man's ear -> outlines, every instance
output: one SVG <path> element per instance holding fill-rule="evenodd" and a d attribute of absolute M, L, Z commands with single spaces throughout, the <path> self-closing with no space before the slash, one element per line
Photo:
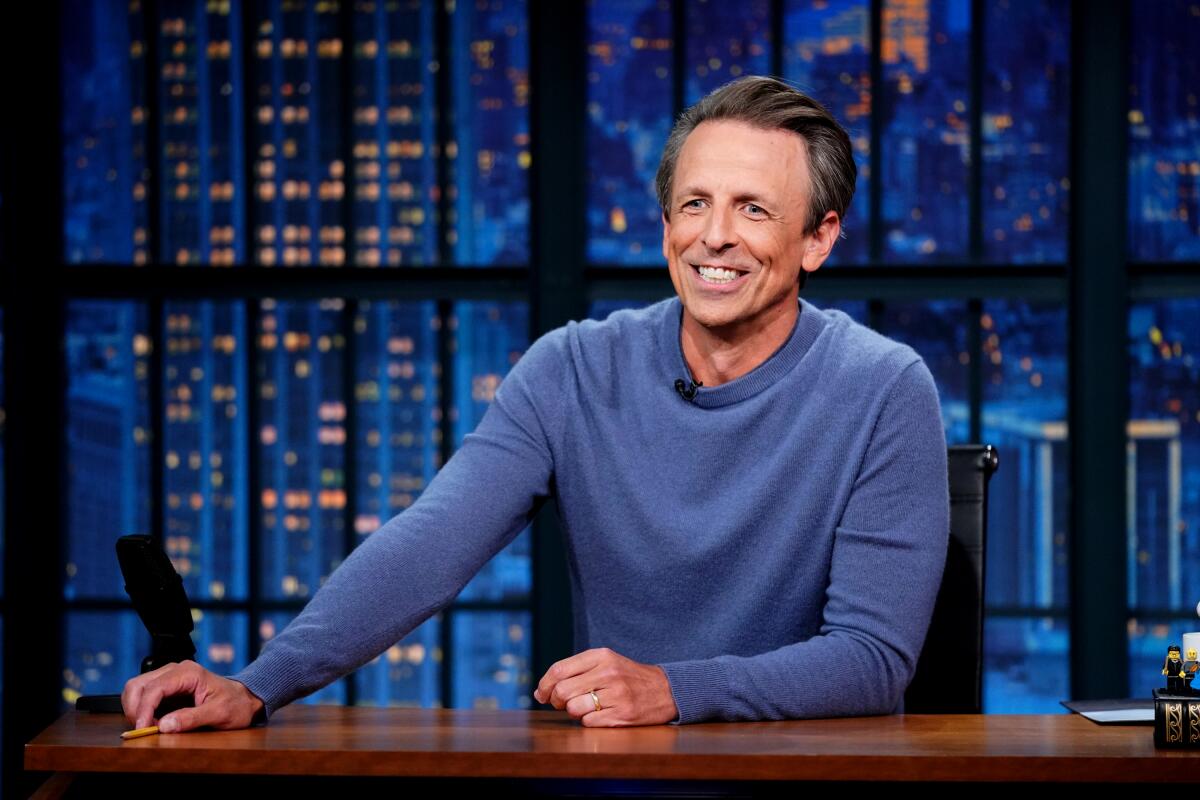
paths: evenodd
<path fill-rule="evenodd" d="M 662 249 L 662 253 L 664 260 L 669 260 L 669 249 L 668 245 L 669 239 L 670 222 L 664 210 L 662 213 L 663 232 Z"/>
<path fill-rule="evenodd" d="M 829 255 L 840 234 L 840 218 L 835 211 L 829 210 L 815 231 L 810 235 L 802 259 L 802 268 L 808 272 L 814 272 L 822 265 Z"/>

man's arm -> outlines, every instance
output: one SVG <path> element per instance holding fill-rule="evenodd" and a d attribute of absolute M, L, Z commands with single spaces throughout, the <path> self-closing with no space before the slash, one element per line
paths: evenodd
<path fill-rule="evenodd" d="M 671 724 L 716 720 L 757 720 L 881 714 L 895 712 L 911 678 L 925 637 L 944 566 L 949 530 L 947 456 L 936 388 L 924 362 L 913 362 L 897 377 L 880 412 L 852 492 L 835 535 L 823 623 L 819 636 L 751 657 L 727 656 L 661 664 L 680 714 Z"/>
<path fill-rule="evenodd" d="M 451 602 L 471 578 L 527 525 L 550 490 L 553 461 L 546 425 L 532 402 L 538 391 L 558 395 L 564 368 L 553 332 L 535 343 L 505 379 L 475 432 L 466 436 L 463 443 L 414 504 L 364 540 L 331 575 L 300 614 L 285 629 L 267 643 L 257 659 L 231 678 L 263 702 L 262 718 L 295 699 L 307 695 L 369 661 Z M 154 707 L 149 700 L 190 691 L 177 677 L 147 675 L 132 679 L 125 692 L 129 698 L 149 698 L 125 709 L 130 720 L 151 718 Z M 202 724 L 224 725 L 206 718 Z M 199 707 L 202 692 L 195 693 Z"/>

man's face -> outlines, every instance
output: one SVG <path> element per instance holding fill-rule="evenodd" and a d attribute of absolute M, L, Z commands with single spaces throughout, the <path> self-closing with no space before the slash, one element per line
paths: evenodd
<path fill-rule="evenodd" d="M 669 219 L 664 218 L 663 251 L 674 287 L 688 315 L 707 328 L 754 332 L 775 315 L 795 307 L 800 270 L 814 271 L 822 264 L 836 238 L 840 222 L 832 211 L 814 234 L 804 235 L 810 181 L 806 144 L 798 134 L 783 130 L 762 130 L 737 121 L 711 121 L 700 124 L 687 139 L 678 158 L 672 188 Z"/>

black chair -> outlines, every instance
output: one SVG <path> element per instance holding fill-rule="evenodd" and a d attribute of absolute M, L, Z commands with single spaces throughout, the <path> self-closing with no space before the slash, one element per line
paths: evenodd
<path fill-rule="evenodd" d="M 984 561 L 986 548 L 987 492 L 989 479 L 998 467 L 998 452 L 991 445 L 962 445 L 948 447 L 948 462 L 951 515 L 951 532 L 944 574 L 930 627 L 913 679 L 905 694 L 904 713 L 982 713 L 982 660 L 984 589 Z"/>

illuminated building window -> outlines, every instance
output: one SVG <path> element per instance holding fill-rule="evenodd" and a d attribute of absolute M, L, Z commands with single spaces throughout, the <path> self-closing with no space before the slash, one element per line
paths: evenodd
<path fill-rule="evenodd" d="M 881 209 L 885 255 L 896 260 L 915 262 L 966 257 L 969 243 L 969 174 L 970 130 L 968 70 L 971 4 L 941 0 L 885 0 L 883 8 L 883 39 L 880 46 L 884 81 L 877 113 L 883 116 L 882 166 L 883 200 Z"/>
<path fill-rule="evenodd" d="M 1200 154 L 1200 120 L 1196 87 L 1200 85 L 1200 53 L 1194 45 L 1200 38 L 1200 18 L 1195 3 L 1188 0 L 1163 0 L 1152 14 L 1130 14 L 1132 47 L 1128 119 L 1129 131 L 1128 251 L 1130 258 L 1146 261 L 1195 261 L 1200 259 Z"/>
<path fill-rule="evenodd" d="M 63 578 L 66 598 L 124 598 L 124 583 L 115 558 L 115 542 L 121 535 L 150 533 L 150 423 L 148 401 L 149 343 L 144 305 L 121 301 L 73 301 L 67 305 L 65 345 L 66 370 L 67 514 L 68 533 Z"/>
<path fill-rule="evenodd" d="M 596 263 L 636 265 L 661 265 L 662 220 L 653 186 L 661 150 L 671 127 L 672 103 L 672 25 L 669 4 L 646 0 L 623 0 L 611 3 L 594 0 L 588 4 L 588 103 L 587 107 L 588 261 Z"/>
<path fill-rule="evenodd" d="M 68 0 L 61 13 L 71 23 L 63 26 L 63 96 L 72 100 L 63 104 L 62 126 L 63 142 L 64 259 L 70 263 L 145 264 L 151 259 L 145 242 L 148 219 L 147 150 L 148 92 L 142 5 L 124 0 Z"/>
<path fill-rule="evenodd" d="M 1129 551 L 1127 555 L 1127 603 L 1131 617 L 1129 627 L 1130 691 L 1141 697 L 1162 683 L 1157 679 L 1168 644 L 1182 644 L 1181 634 L 1195 629 L 1195 601 L 1200 595 L 1200 477 L 1196 463 L 1200 450 L 1200 363 L 1193 354 L 1200 345 L 1200 299 L 1191 297 L 1135 303 L 1130 308 L 1128 347 L 1130 375 L 1126 463 L 1128 488 L 1127 511 Z"/>
<path fill-rule="evenodd" d="M 1070 192 L 1067 157 L 1070 113 L 1069 6 L 1047 1 L 1016 3 L 994 1 L 986 3 L 984 26 L 986 55 L 982 121 L 983 187 L 982 242 L 986 257 L 993 261 L 1019 263 L 1065 261 L 1067 256 L 1068 206 Z"/>

